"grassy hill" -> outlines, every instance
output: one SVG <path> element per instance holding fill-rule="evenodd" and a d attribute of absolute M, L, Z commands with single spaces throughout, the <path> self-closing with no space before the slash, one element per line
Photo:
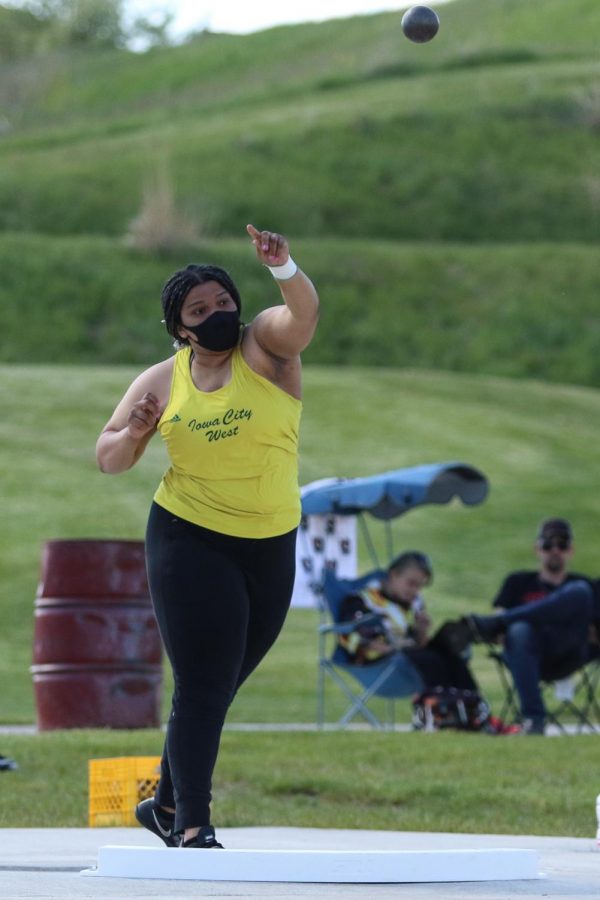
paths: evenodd
<path fill-rule="evenodd" d="M 570 517 L 577 537 L 577 568 L 596 576 L 598 572 L 596 529 L 600 514 L 600 498 L 594 489 L 597 479 L 597 422 L 600 411 L 600 393 L 591 389 L 521 382 L 517 391 L 512 380 L 455 374 L 386 369 L 308 367 L 306 373 L 300 475 L 302 484 L 329 475 L 359 476 L 427 462 L 461 460 L 483 469 L 491 483 L 490 497 L 480 507 L 432 506 L 419 508 L 395 521 L 396 548 L 421 547 L 432 554 L 436 578 L 427 595 L 436 622 L 470 609 L 485 611 L 506 570 L 532 564 L 532 543 L 538 520 L 550 514 Z M 5 688 L 0 709 L 0 721 L 32 721 L 33 703 L 30 674 L 34 601 L 43 541 L 55 538 L 142 538 L 149 503 L 167 462 L 161 444 L 154 440 L 142 462 L 128 473 L 114 477 L 100 474 L 94 463 L 96 436 L 136 371 L 130 367 L 0 366 L 2 469 L 3 525 L 0 546 L 0 582 L 4 588 L 0 637 L 0 675 Z M 298 609 L 289 620 L 281 645 L 244 692 L 243 704 L 231 711 L 235 721 L 313 721 L 315 705 L 316 614 Z M 498 686 L 484 658 L 476 667 L 493 700 Z M 382 529 L 374 522 L 373 534 L 384 559 Z M 289 698 L 289 678 L 299 689 Z M 363 549 L 362 565 L 369 562 Z"/>
<path fill-rule="evenodd" d="M 598 385 L 599 350 L 597 245 L 600 207 L 598 177 L 600 167 L 597 35 L 600 28 L 600 8 L 596 2 L 547 0 L 528 5 L 510 0 L 457 0 L 441 9 L 442 27 L 435 41 L 418 47 L 403 38 L 397 13 L 278 28 L 251 35 L 201 34 L 182 46 L 136 54 L 120 50 L 64 53 L 5 62 L 0 68 L 0 260 L 4 269 L 0 298 L 6 313 L 0 360 L 147 363 L 163 353 L 164 340 L 155 317 L 160 287 L 170 271 L 193 258 L 218 261 L 239 278 L 250 315 L 273 296 L 243 239 L 246 221 L 284 231 L 323 295 L 324 314 L 318 338 L 306 357 L 310 363 L 408 365 Z M 178 214 L 193 222 L 199 239 L 177 239 L 171 252 L 127 250 L 122 241 L 145 199 L 157 191 L 162 172 L 172 184 L 171 198 Z M 36 309 L 23 343 L 23 313 L 33 301 Z"/>
<path fill-rule="evenodd" d="M 122 234 L 139 205 L 142 188 L 154 165 L 166 159 L 173 172 L 180 202 L 196 212 L 214 234 L 237 234 L 240 222 L 256 216 L 296 235 L 376 236 L 423 240 L 597 240 L 597 190 L 598 60 L 593 36 L 600 27 L 600 11 L 595 3 L 570 2 L 568 13 L 554 0 L 542 0 L 535 8 L 507 0 L 458 0 L 443 9 L 443 28 L 433 43 L 419 47 L 402 38 L 398 13 L 274 29 L 248 36 L 202 35 L 185 46 L 153 51 L 141 56 L 121 51 L 60 55 L 3 67 L 5 122 L 0 157 L 6 175 L 0 182 L 0 227 L 45 232 Z"/>
<path fill-rule="evenodd" d="M 597 314 L 600 278 L 595 246 L 582 244 L 436 244 L 368 240 L 293 240 L 293 254 L 316 282 L 322 299 L 321 319 L 315 340 L 304 356 L 307 363 L 431 368 L 595 385 L 600 382 L 600 320 Z M 142 368 L 169 354 L 172 345 L 160 322 L 160 289 L 170 272 L 192 260 L 215 262 L 230 270 L 241 291 L 247 321 L 264 306 L 279 302 L 279 293 L 270 276 L 256 262 L 248 240 L 203 240 L 195 249 L 163 256 L 135 253 L 110 238 L 93 237 L 61 238 L 14 233 L 0 236 L 0 304 L 4 312 L 0 358 L 5 361 L 133 363 Z"/>

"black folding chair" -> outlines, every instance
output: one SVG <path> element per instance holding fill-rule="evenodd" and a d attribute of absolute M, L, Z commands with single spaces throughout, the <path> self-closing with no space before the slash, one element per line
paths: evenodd
<path fill-rule="evenodd" d="M 542 691 L 548 722 L 553 725 L 563 734 L 568 733 L 568 720 L 574 721 L 577 733 L 581 733 L 586 729 L 592 732 L 600 732 L 600 656 L 591 660 L 584 666 L 563 679 L 542 681 Z M 501 652 L 494 647 L 490 647 L 488 655 L 496 664 L 498 675 L 503 692 L 503 702 L 498 716 L 508 723 L 519 723 L 522 719 L 518 702 L 518 695 L 509 670 Z"/>
<path fill-rule="evenodd" d="M 563 717 L 571 715 L 576 721 L 578 734 L 586 728 L 593 732 L 600 731 L 600 659 L 596 658 L 589 662 L 566 679 L 571 682 L 570 689 L 565 696 L 562 692 L 562 682 L 556 681 L 545 684 L 545 693 L 549 694 L 551 690 L 557 702 L 550 710 L 551 720 L 560 727 L 560 722 Z"/>

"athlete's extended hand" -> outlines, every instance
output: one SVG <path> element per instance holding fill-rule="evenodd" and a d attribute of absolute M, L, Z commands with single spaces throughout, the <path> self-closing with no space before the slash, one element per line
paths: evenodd
<path fill-rule="evenodd" d="M 129 413 L 127 421 L 127 428 L 131 437 L 139 440 L 150 432 L 154 430 L 160 416 L 159 402 L 157 398 L 154 394 L 148 392 L 144 394 L 141 400 L 135 403 Z"/>
<path fill-rule="evenodd" d="M 246 227 L 247 233 L 249 234 L 256 249 L 257 257 L 262 264 L 273 267 L 284 265 L 287 261 L 289 257 L 289 245 L 287 239 L 280 234 L 269 231 L 258 231 L 253 225 L 249 224 Z"/>

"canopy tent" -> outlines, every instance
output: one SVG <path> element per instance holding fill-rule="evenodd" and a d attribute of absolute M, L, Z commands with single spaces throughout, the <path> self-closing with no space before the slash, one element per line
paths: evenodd
<path fill-rule="evenodd" d="M 469 506 L 483 502 L 489 491 L 488 479 L 473 466 L 460 462 L 447 462 L 410 467 L 361 478 L 328 478 L 305 485 L 301 490 L 303 520 L 298 541 L 298 573 L 294 605 L 304 605 L 300 595 L 317 591 L 323 568 L 334 568 L 346 577 L 355 574 L 356 554 L 355 523 L 358 523 L 374 567 L 383 567 L 365 521 L 366 514 L 384 523 L 387 562 L 392 559 L 394 552 L 391 522 L 411 509 L 426 504 L 448 504 L 455 498 Z"/>
<path fill-rule="evenodd" d="M 450 462 L 424 465 L 392 471 L 369 477 L 349 479 L 329 479 L 306 486 L 302 492 L 302 511 L 304 515 L 356 515 L 365 511 L 377 519 L 390 520 L 417 506 L 427 504 L 446 504 L 456 497 L 466 505 L 476 505 L 484 500 L 489 490 L 489 485 L 485 476 L 475 468 L 463 463 Z"/>

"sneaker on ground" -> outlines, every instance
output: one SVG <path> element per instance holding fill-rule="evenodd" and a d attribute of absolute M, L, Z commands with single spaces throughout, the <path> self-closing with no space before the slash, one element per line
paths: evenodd
<path fill-rule="evenodd" d="M 137 820 L 141 825 L 161 839 L 168 847 L 179 847 L 180 837 L 174 832 L 174 814 L 167 813 L 159 806 L 153 798 L 148 798 L 138 803 L 135 809 L 135 816 Z"/>
<path fill-rule="evenodd" d="M 191 848 L 212 849 L 214 848 L 223 849 L 223 845 L 216 840 L 215 831 L 212 826 L 205 826 L 200 828 L 198 834 L 193 838 L 186 841 L 182 841 L 181 846 L 183 848 Z"/>
<path fill-rule="evenodd" d="M 0 755 L 0 771 L 9 771 L 18 769 L 18 765 L 16 761 L 10 758 Z"/>

